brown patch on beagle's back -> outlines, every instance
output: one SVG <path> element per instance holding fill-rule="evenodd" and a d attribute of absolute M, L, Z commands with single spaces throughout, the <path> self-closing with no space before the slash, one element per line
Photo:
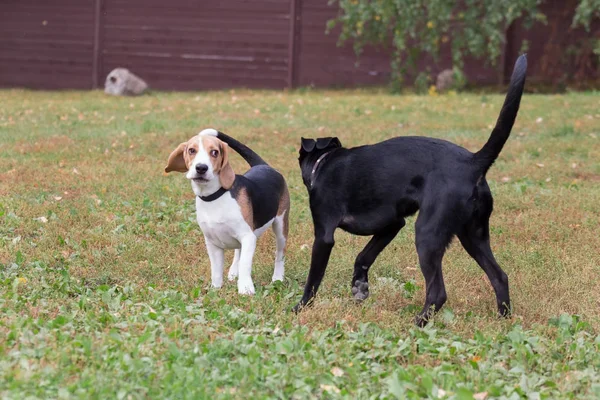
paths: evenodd
<path fill-rule="evenodd" d="M 287 187 L 284 183 L 284 189 L 281 195 L 279 203 L 279 207 L 277 212 L 277 216 L 280 216 L 284 214 L 283 220 L 283 235 L 287 240 L 289 229 L 289 221 L 290 199 L 289 192 Z"/>
<path fill-rule="evenodd" d="M 239 205 L 241 209 L 242 215 L 247 224 L 251 227 L 252 231 L 256 229 L 254 225 L 253 216 L 253 209 L 251 200 L 249 196 L 246 188 L 242 187 L 239 191 L 235 197 L 235 199 Z"/>

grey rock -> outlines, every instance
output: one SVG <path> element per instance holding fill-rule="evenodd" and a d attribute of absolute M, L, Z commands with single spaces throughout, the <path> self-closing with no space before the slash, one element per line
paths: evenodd
<path fill-rule="evenodd" d="M 454 71 L 450 69 L 446 69 L 439 73 L 437 77 L 436 84 L 436 90 L 439 92 L 443 92 L 447 90 L 452 89 L 454 85 Z"/>
<path fill-rule="evenodd" d="M 135 96 L 143 94 L 148 88 L 147 83 L 142 79 L 125 68 L 116 68 L 108 74 L 105 83 L 105 93 L 118 96 Z"/>

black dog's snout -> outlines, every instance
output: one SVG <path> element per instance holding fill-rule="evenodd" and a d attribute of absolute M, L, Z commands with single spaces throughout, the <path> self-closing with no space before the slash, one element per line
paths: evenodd
<path fill-rule="evenodd" d="M 209 167 L 205 164 L 197 164 L 195 168 L 197 173 L 199 174 L 203 174 L 207 172 L 208 168 Z"/>

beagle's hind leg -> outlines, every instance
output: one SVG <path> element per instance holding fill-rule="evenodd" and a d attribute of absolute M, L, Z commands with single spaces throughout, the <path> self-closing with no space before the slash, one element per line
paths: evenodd
<path fill-rule="evenodd" d="M 240 249 L 235 249 L 234 258 L 232 263 L 229 269 L 228 276 L 228 280 L 231 281 L 235 280 L 238 276 L 239 272 Z"/>
<path fill-rule="evenodd" d="M 276 217 L 273 223 L 273 229 L 276 239 L 276 250 L 274 270 L 272 281 L 282 281 L 284 278 L 284 256 L 288 233 L 288 214 L 286 211 L 284 214 Z"/>

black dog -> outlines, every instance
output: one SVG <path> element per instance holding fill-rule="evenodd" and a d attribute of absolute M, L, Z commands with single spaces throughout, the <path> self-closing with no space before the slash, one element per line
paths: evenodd
<path fill-rule="evenodd" d="M 507 95 L 495 127 L 489 139 L 480 151 L 474 153 L 444 140 L 422 137 L 398 137 L 377 144 L 345 149 L 337 138 L 302 139 L 299 159 L 303 180 L 308 190 L 315 234 L 310 271 L 302 299 L 293 309 L 297 311 L 311 300 L 319 288 L 334 244 L 334 232 L 338 227 L 353 234 L 373 237 L 356 259 L 352 281 L 352 292 L 357 300 L 364 300 L 369 296 L 368 271 L 378 255 L 393 239 L 405 224 L 405 219 L 420 210 L 416 223 L 416 245 L 421 269 L 426 281 L 426 302 L 416 321 L 417 325 L 424 326 L 432 314 L 443 306 L 447 298 L 442 272 L 442 258 L 453 237 L 457 235 L 465 249 L 486 273 L 495 291 L 500 316 L 508 316 L 511 311 L 507 276 L 497 263 L 491 251 L 489 239 L 489 220 L 493 206 L 492 195 L 485 178 L 486 173 L 498 156 L 508 138 L 517 115 L 524 86 L 527 66 L 526 55 L 521 55 L 516 62 Z"/>

